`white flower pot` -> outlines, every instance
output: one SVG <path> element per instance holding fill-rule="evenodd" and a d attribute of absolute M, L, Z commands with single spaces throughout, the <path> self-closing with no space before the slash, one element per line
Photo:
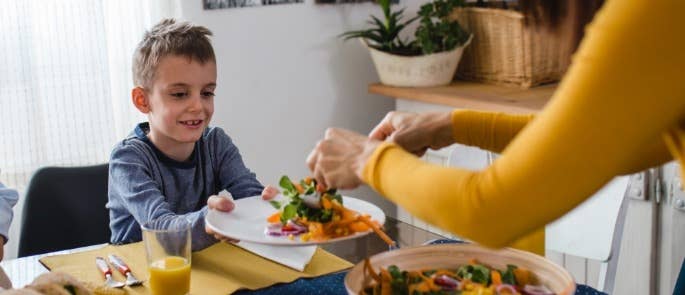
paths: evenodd
<path fill-rule="evenodd" d="M 371 47 L 362 38 L 362 42 L 369 50 L 382 84 L 394 86 L 407 87 L 425 87 L 445 85 L 452 81 L 463 52 L 464 48 L 470 44 L 472 37 L 471 35 L 466 42 L 450 51 L 441 52 L 433 54 L 417 56 L 405 56 L 390 54 Z"/>

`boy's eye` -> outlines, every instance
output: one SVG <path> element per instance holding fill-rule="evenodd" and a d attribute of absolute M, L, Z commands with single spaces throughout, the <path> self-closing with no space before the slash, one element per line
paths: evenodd
<path fill-rule="evenodd" d="M 214 92 L 208 91 L 204 91 L 206 92 L 202 92 L 202 96 L 207 97 L 211 97 L 215 96 Z"/>
<path fill-rule="evenodd" d="M 177 93 L 172 93 L 171 96 L 178 98 L 182 98 L 188 95 L 186 94 L 188 93 L 182 92 L 175 92 Z"/>

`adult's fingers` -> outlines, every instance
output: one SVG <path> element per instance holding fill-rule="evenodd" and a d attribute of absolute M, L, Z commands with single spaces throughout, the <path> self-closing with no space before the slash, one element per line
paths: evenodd
<path fill-rule="evenodd" d="M 322 147 L 322 141 L 318 141 L 314 148 L 307 157 L 306 159 L 306 163 L 309 169 L 313 172 L 315 169 L 316 162 L 317 162 L 320 155 L 321 145 Z"/>
<path fill-rule="evenodd" d="M 369 138 L 380 140 L 384 140 L 396 130 L 392 124 L 392 118 L 395 113 L 390 111 L 374 128 L 369 134 Z"/>
<path fill-rule="evenodd" d="M 331 187 L 325 178 L 322 169 L 318 168 L 315 171 L 314 169 L 313 176 L 314 178 L 317 182 L 317 186 L 319 186 L 319 185 L 325 188 L 331 188 Z"/>

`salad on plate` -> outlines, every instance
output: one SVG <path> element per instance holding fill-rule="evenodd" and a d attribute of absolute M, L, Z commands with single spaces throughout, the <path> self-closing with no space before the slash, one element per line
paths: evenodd
<path fill-rule="evenodd" d="M 279 183 L 287 200 L 279 202 L 274 200 L 270 201 L 271 205 L 278 210 L 267 218 L 267 224 L 265 234 L 271 236 L 285 236 L 292 240 L 299 240 L 303 242 L 314 241 L 323 241 L 353 235 L 357 233 L 364 233 L 371 230 L 375 232 L 388 244 L 395 244 L 381 229 L 381 225 L 367 214 L 362 214 L 344 206 L 342 195 L 335 189 L 328 189 L 317 183 L 315 179 L 308 177 L 294 183 L 288 176 L 282 176 Z"/>

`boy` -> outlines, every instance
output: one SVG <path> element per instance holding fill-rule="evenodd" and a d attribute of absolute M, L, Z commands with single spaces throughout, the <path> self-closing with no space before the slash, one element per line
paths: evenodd
<path fill-rule="evenodd" d="M 204 218 L 208 210 L 205 204 L 210 196 L 226 188 L 236 199 L 260 194 L 264 188 L 244 164 L 237 148 L 221 128 L 208 126 L 213 114 L 213 102 L 217 73 L 215 55 L 208 37 L 212 33 L 206 28 L 167 18 L 156 25 L 144 35 L 134 54 L 132 101 L 136 108 L 148 116 L 149 123 L 140 123 L 129 136 L 115 146 L 110 159 L 108 201 L 107 207 L 110 211 L 111 242 L 117 244 L 134 242 L 142 240 L 140 224 L 164 216 L 176 216 L 187 219 L 191 224 L 193 250 L 199 250 L 218 242 L 213 236 L 205 232 Z"/>

